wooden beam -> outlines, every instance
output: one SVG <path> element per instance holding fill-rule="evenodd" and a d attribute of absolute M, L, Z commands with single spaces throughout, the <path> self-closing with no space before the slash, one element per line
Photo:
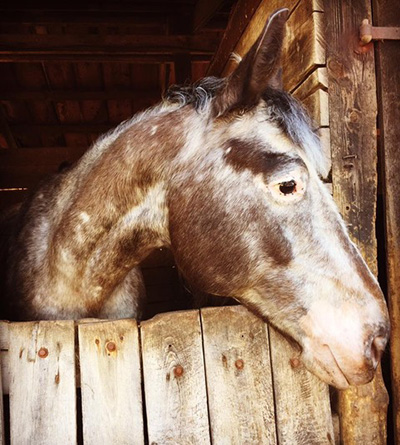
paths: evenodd
<path fill-rule="evenodd" d="M 42 53 L 38 54 L 33 53 L 31 54 L 24 53 L 18 54 L 10 52 L 7 54 L 2 54 L 0 49 L 0 63 L 31 63 L 54 62 L 69 62 L 73 63 L 82 62 L 111 63 L 128 63 L 143 64 L 154 63 L 158 64 L 165 63 L 173 63 L 174 59 L 174 54 L 129 54 L 116 52 L 104 54 L 96 53 L 89 53 L 63 54 Z M 191 60 L 194 62 L 209 62 L 213 54 L 209 54 L 191 54 Z"/>
<path fill-rule="evenodd" d="M 192 78 L 192 69 L 191 62 L 190 58 L 188 54 L 179 54 L 174 57 L 175 73 L 175 82 L 178 84 L 184 84 L 188 82 L 191 82 Z"/>
<path fill-rule="evenodd" d="M 98 11 L 83 9 L 78 11 L 70 10 L 59 11 L 55 10 L 9 10 L 0 10 L 1 22 L 5 24 L 32 25 L 32 26 L 43 25 L 52 25 L 57 24 L 61 25 L 70 24 L 79 24 L 91 26 L 107 25 L 111 26 L 132 25 L 160 25 L 165 23 L 168 18 L 173 12 L 167 2 L 164 2 L 160 9 L 154 9 L 147 11 L 143 8 L 139 11 L 107 11 L 106 9 Z"/>
<path fill-rule="evenodd" d="M 76 124 L 10 124 L 11 131 L 16 135 L 25 133 L 32 134 L 42 135 L 45 133 L 52 136 L 58 136 L 63 135 L 66 133 L 80 133 L 82 134 L 89 133 L 87 134 L 96 133 L 100 134 L 108 131 L 112 128 L 117 126 L 110 123 L 111 124 L 81 124 Z"/>
<path fill-rule="evenodd" d="M 194 33 L 204 27 L 219 9 L 220 9 L 224 2 L 224 0 L 197 0 L 195 7 L 193 25 Z"/>
<path fill-rule="evenodd" d="M 218 39 L 216 35 L 187 36 L 181 35 L 93 35 L 66 34 L 62 35 L 42 35 L 0 34 L 0 62 L 16 62 L 38 60 L 46 61 L 51 60 L 69 60 L 78 59 L 101 60 L 105 58 L 118 61 L 120 57 L 131 58 L 135 56 L 160 57 L 182 53 L 189 53 L 194 55 L 211 56 L 217 47 Z"/>
<path fill-rule="evenodd" d="M 126 88 L 124 89 L 110 89 L 98 91 L 63 90 L 43 91 L 25 91 L 21 89 L 17 90 L 0 90 L 0 100 L 7 101 L 48 101 L 55 102 L 69 100 L 76 100 L 80 101 L 87 100 L 116 100 L 121 99 L 142 100 L 147 99 L 156 101 L 161 99 L 161 90 L 137 90 L 130 88 Z"/>
<path fill-rule="evenodd" d="M 217 76 L 221 76 L 224 68 L 244 31 L 250 22 L 252 17 L 262 1 L 263 0 L 238 0 L 233 10 L 224 34 L 217 50 L 213 57 L 208 70 L 207 75 Z"/>
<path fill-rule="evenodd" d="M 0 188 L 26 188 L 30 189 L 36 187 L 40 181 L 49 175 L 57 172 L 62 163 L 72 163 L 78 160 L 84 154 L 88 147 L 53 147 L 49 148 L 20 148 L 17 150 L 0 150 Z"/>
<path fill-rule="evenodd" d="M 5 112 L 2 104 L 0 104 L 0 131 L 4 137 L 7 143 L 9 149 L 17 149 L 18 145 L 11 130 L 7 121 L 6 113 Z"/>
<path fill-rule="evenodd" d="M 329 81 L 330 134 L 332 158 L 333 195 L 353 240 L 359 247 L 372 272 L 377 275 L 376 205 L 377 189 L 377 157 L 376 118 L 377 110 L 375 76 L 375 64 L 373 52 L 364 51 L 359 44 L 359 27 L 363 18 L 371 17 L 371 0 L 360 0 L 356 2 L 349 0 L 326 0 L 324 4 L 327 48 L 327 65 Z M 379 368 L 374 380 L 369 384 L 339 392 L 339 403 L 341 443 L 347 445 L 365 444 L 374 445 L 386 445 L 386 417 L 388 402 L 388 395 L 383 382 L 381 373 Z"/>
<path fill-rule="evenodd" d="M 399 177 L 400 163 L 398 146 L 400 138 L 400 107 L 400 72 L 398 68 L 398 62 L 400 58 L 400 47 L 399 42 L 378 42 L 376 48 L 377 59 L 379 111 L 378 115 L 380 132 L 380 151 L 382 158 L 384 172 L 383 183 L 384 193 L 386 236 L 387 270 L 389 309 L 391 320 L 391 336 L 390 343 L 391 365 L 392 401 L 394 425 L 394 442 L 398 445 L 400 444 L 400 274 L 400 202 L 399 197 L 400 181 Z M 400 10 L 398 1 L 390 0 L 383 2 L 375 0 L 373 4 L 374 18 L 374 26 L 400 26 Z"/>

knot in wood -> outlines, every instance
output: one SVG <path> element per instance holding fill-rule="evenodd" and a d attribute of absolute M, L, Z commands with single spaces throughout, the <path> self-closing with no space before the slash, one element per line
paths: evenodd
<path fill-rule="evenodd" d="M 48 352 L 49 353 L 47 348 L 43 347 L 41 348 L 40 348 L 38 352 L 38 356 L 41 358 L 46 358 L 48 356 Z"/>
<path fill-rule="evenodd" d="M 183 367 L 181 365 L 177 365 L 174 369 L 174 373 L 175 377 L 181 377 L 183 375 L 184 371 Z"/>
<path fill-rule="evenodd" d="M 244 361 L 241 359 L 237 359 L 235 362 L 235 366 L 238 370 L 242 370 L 244 367 Z"/>
<path fill-rule="evenodd" d="M 299 368 L 301 366 L 301 362 L 300 362 L 299 358 L 295 357 L 290 359 L 290 364 L 293 369 Z"/>

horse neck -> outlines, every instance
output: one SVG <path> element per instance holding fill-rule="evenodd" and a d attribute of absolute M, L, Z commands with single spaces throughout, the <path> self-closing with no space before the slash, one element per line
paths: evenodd
<path fill-rule="evenodd" d="M 89 153 L 65 179 L 66 184 L 73 184 L 69 206 L 63 210 L 53 233 L 53 267 L 60 268 L 71 262 L 81 269 L 81 274 L 93 280 L 101 281 L 101 286 L 105 288 L 104 277 L 108 276 L 114 280 L 118 280 L 147 255 L 154 248 L 169 244 L 167 217 L 166 191 L 169 179 L 172 175 L 171 165 L 187 139 L 187 121 L 194 112 L 182 109 L 172 113 L 152 117 L 134 124 L 123 131 L 107 145 L 102 147 L 98 144 L 93 148 L 96 152 Z"/>

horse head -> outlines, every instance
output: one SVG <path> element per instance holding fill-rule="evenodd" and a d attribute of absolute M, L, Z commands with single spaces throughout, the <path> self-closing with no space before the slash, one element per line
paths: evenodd
<path fill-rule="evenodd" d="M 287 10 L 280 10 L 271 16 L 262 34 L 233 73 L 226 80 L 207 78 L 190 89 L 172 90 L 166 98 L 171 102 L 179 102 L 182 110 L 196 108 L 188 131 L 189 135 L 175 159 L 167 194 L 170 243 L 179 268 L 192 287 L 212 294 L 232 296 L 295 340 L 301 347 L 303 361 L 308 369 L 327 382 L 340 388 L 370 382 L 387 342 L 389 331 L 388 313 L 384 298 L 377 282 L 350 238 L 332 198 L 321 178 L 327 175 L 329 167 L 316 135 L 303 108 L 289 94 L 274 88 L 280 60 Z"/>

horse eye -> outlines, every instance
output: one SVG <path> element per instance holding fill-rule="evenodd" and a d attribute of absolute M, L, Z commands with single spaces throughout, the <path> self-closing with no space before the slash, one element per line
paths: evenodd
<path fill-rule="evenodd" d="M 282 194 L 286 195 L 290 194 L 294 194 L 296 191 L 297 184 L 296 183 L 294 180 L 290 180 L 290 181 L 280 183 L 279 185 L 279 189 Z"/>

